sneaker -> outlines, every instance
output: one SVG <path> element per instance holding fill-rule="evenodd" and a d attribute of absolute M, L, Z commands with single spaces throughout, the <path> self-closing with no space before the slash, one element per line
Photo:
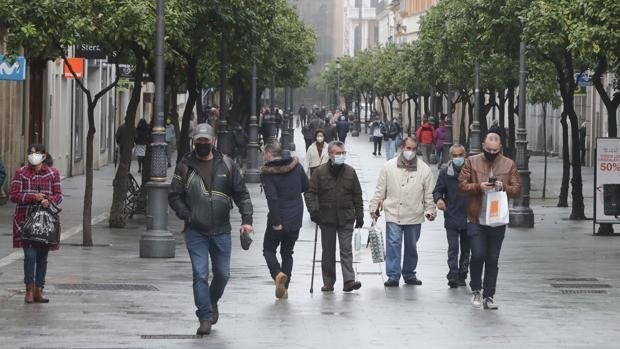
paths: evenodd
<path fill-rule="evenodd" d="M 389 279 L 388 280 L 384 282 L 384 286 L 387 287 L 397 287 L 399 286 L 399 282 L 395 280 Z"/>
<path fill-rule="evenodd" d="M 405 283 L 408 285 L 418 285 L 416 286 L 422 285 L 422 281 L 416 278 L 412 278 L 414 279 L 405 280 Z"/>
<path fill-rule="evenodd" d="M 282 298 L 286 290 L 286 287 L 287 275 L 282 272 L 280 272 L 276 275 L 275 280 L 275 288 L 276 286 L 275 292 L 276 298 Z"/>
<path fill-rule="evenodd" d="M 497 310 L 498 308 L 497 304 L 494 301 L 493 297 L 485 297 L 483 301 L 483 305 L 484 309 Z"/>
<path fill-rule="evenodd" d="M 449 287 L 452 288 L 458 288 L 459 284 L 459 282 L 455 279 L 450 279 L 448 282 Z"/>
<path fill-rule="evenodd" d="M 466 280 L 464 279 L 459 279 L 458 282 L 458 286 L 467 286 Z"/>
<path fill-rule="evenodd" d="M 475 308 L 476 308 L 480 309 L 482 306 L 482 296 L 480 292 L 481 291 L 473 291 L 472 294 L 471 301 L 471 305 Z"/>

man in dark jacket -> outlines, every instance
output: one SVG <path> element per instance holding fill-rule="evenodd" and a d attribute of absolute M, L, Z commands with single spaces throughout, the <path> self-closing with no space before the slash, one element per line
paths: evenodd
<path fill-rule="evenodd" d="M 440 171 L 433 193 L 434 200 L 440 210 L 444 211 L 444 225 L 446 230 L 448 243 L 448 261 L 449 273 L 447 274 L 448 284 L 451 288 L 456 288 L 459 286 L 466 286 L 466 280 L 468 272 L 470 251 L 469 250 L 469 240 L 467 234 L 467 216 L 465 204 L 467 198 L 458 191 L 458 178 L 466 156 L 465 148 L 459 144 L 455 144 L 450 147 L 449 152 L 451 160 L 449 161 L 448 166 Z M 460 242 L 460 259 L 459 256 L 459 240 Z"/>
<path fill-rule="evenodd" d="M 6 178 L 6 171 L 3 163 L 1 159 L 0 160 L 0 189 L 4 183 L 4 182 Z"/>
<path fill-rule="evenodd" d="M 185 240 L 192 264 L 194 301 L 197 307 L 196 314 L 201 324 L 197 331 L 198 335 L 209 334 L 212 326 L 218 321 L 219 315 L 218 302 L 223 293 L 230 274 L 231 238 L 230 212 L 233 200 L 238 207 L 242 218 L 241 233 L 248 234 L 253 230 L 252 225 L 253 206 L 242 175 L 231 159 L 216 151 L 213 146 L 215 135 L 211 126 L 205 123 L 197 126 L 193 134 L 194 151 L 183 158 L 176 167 L 168 196 L 170 205 L 178 217 L 185 222 Z M 209 257 L 211 258 L 213 278 L 209 286 Z"/>
<path fill-rule="evenodd" d="M 302 126 L 306 125 L 306 120 L 308 112 L 307 109 L 304 104 L 302 104 L 299 109 L 298 112 L 299 116 L 299 120 Z M 299 128 L 299 123 L 298 126 Z"/>
<path fill-rule="evenodd" d="M 345 143 L 347 135 L 349 131 L 349 122 L 346 115 L 341 115 L 338 120 L 336 124 L 336 127 L 339 141 Z"/>
<path fill-rule="evenodd" d="M 325 142 L 328 143 L 338 140 L 338 135 L 337 126 L 330 121 L 330 120 L 326 119 L 324 128 L 325 134 Z"/>
<path fill-rule="evenodd" d="M 361 288 L 361 283 L 355 280 L 355 274 L 353 269 L 352 238 L 355 222 L 355 228 L 361 228 L 363 224 L 363 209 L 362 192 L 359 180 L 355 171 L 351 166 L 345 164 L 346 154 L 344 142 L 332 141 L 328 147 L 329 161 L 316 169 L 311 177 L 310 187 L 306 195 L 306 204 L 312 220 L 320 226 L 321 232 L 322 257 L 321 262 L 322 274 L 324 285 L 320 290 L 326 292 L 333 291 L 336 278 L 335 264 L 336 238 L 338 237 L 340 249 L 340 256 L 343 278 L 343 291 L 348 292 Z"/>
<path fill-rule="evenodd" d="M 309 185 L 307 176 L 297 157 L 292 157 L 288 155 L 283 156 L 283 150 L 279 142 L 272 142 L 265 146 L 263 158 L 265 162 L 261 172 L 261 180 L 267 201 L 269 210 L 266 229 L 263 244 L 263 254 L 271 275 L 275 282 L 277 298 L 287 298 L 293 263 L 293 249 L 299 235 L 303 217 L 303 203 L 302 194 L 308 190 Z M 281 266 L 276 256 L 276 250 L 279 245 L 282 259 Z"/>

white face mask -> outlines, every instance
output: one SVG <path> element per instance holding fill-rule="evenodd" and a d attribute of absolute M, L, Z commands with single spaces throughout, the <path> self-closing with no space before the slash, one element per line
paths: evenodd
<path fill-rule="evenodd" d="M 31 165 L 36 166 L 40 165 L 43 162 L 44 156 L 45 155 L 37 153 L 33 153 L 28 155 L 28 160 Z"/>
<path fill-rule="evenodd" d="M 322 136 L 318 136 L 317 135 L 316 140 L 318 143 L 322 143 L 324 141 L 324 137 Z"/>
<path fill-rule="evenodd" d="M 411 161 L 415 156 L 415 151 L 405 150 L 402 154 L 404 158 L 408 161 Z"/>
<path fill-rule="evenodd" d="M 334 163 L 337 165 L 342 165 L 344 164 L 346 159 L 346 155 L 342 154 L 344 155 L 336 155 L 334 158 Z"/>

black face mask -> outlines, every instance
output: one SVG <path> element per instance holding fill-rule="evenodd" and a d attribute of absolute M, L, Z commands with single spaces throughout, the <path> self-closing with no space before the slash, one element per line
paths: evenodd
<path fill-rule="evenodd" d="M 483 152 L 486 159 L 490 162 L 492 162 L 498 157 L 499 153 L 500 152 L 495 153 L 491 153 L 489 152 L 485 149 L 483 149 Z"/>
<path fill-rule="evenodd" d="M 207 157 L 211 152 L 212 148 L 212 144 L 210 143 L 197 143 L 199 144 L 195 144 L 195 149 L 197 154 L 202 157 Z"/>

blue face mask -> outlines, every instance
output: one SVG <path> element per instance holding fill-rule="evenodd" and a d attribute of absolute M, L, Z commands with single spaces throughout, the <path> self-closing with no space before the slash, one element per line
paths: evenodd
<path fill-rule="evenodd" d="M 343 165 L 345 162 L 346 156 L 344 155 L 336 155 L 334 159 L 334 164 L 337 165 Z"/>
<path fill-rule="evenodd" d="M 452 161 L 453 165 L 457 168 L 461 168 L 464 164 L 464 157 L 455 157 L 457 158 L 453 158 Z"/>

